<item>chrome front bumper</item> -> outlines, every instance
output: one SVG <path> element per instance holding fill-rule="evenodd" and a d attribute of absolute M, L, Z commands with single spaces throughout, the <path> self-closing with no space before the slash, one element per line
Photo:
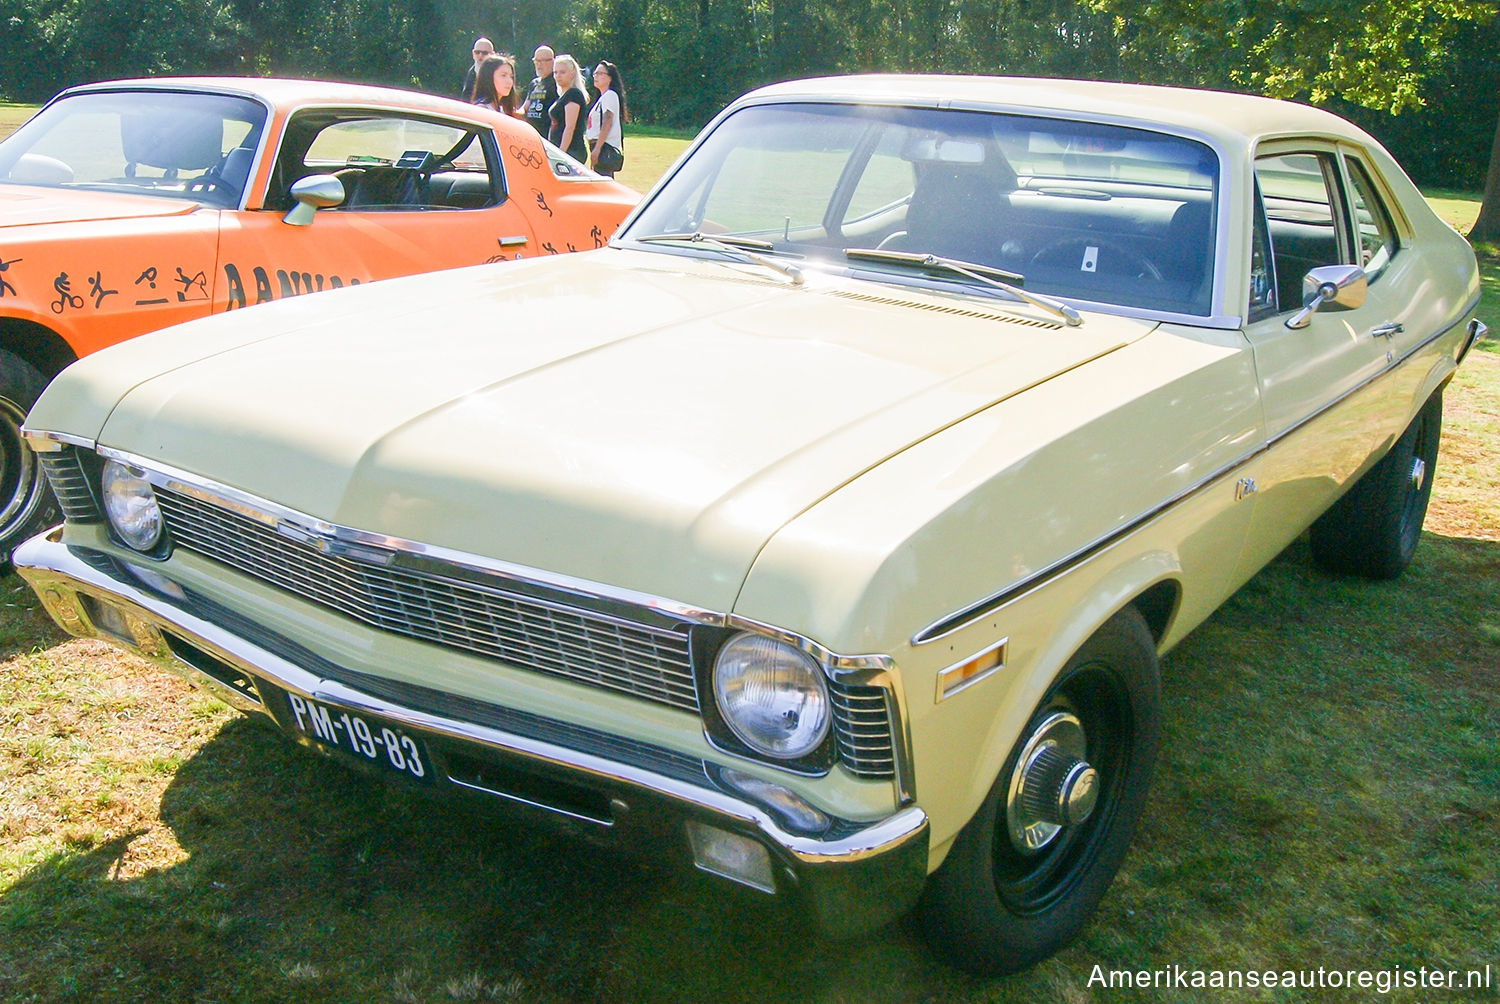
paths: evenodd
<path fill-rule="evenodd" d="M 595 836 L 684 856 L 706 870 L 743 882 L 692 857 L 705 831 L 748 839 L 769 853 L 771 891 L 796 900 L 821 930 L 832 936 L 852 936 L 878 927 L 912 908 L 926 880 L 929 820 L 921 809 L 911 805 L 875 822 L 840 821 L 819 813 L 816 827 L 808 827 L 795 795 L 781 790 L 763 798 L 734 786 L 722 766 L 565 723 L 400 684 L 332 665 L 288 639 L 185 589 L 162 573 L 161 566 L 82 546 L 63 544 L 61 527 L 25 542 L 14 554 L 13 565 L 34 589 L 53 618 L 73 635 L 106 639 L 182 676 L 247 714 L 264 716 L 292 735 L 286 711 L 289 694 L 382 719 L 421 735 L 434 752 L 439 781 L 561 814 Z"/>

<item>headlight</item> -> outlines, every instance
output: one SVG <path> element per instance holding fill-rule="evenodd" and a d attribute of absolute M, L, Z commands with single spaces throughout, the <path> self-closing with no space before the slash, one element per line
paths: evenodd
<path fill-rule="evenodd" d="M 717 706 L 736 736 L 755 750 L 776 758 L 791 759 L 806 755 L 818 747 L 828 733 L 830 718 L 829 700 L 823 674 L 814 660 L 786 643 L 743 632 L 730 639 L 719 652 L 714 667 L 714 689 Z"/>
<path fill-rule="evenodd" d="M 124 542 L 136 550 L 148 551 L 162 539 L 163 518 L 152 487 L 144 478 L 132 473 L 131 469 L 117 461 L 109 460 L 104 465 L 101 479 L 104 509 L 112 527 Z"/>

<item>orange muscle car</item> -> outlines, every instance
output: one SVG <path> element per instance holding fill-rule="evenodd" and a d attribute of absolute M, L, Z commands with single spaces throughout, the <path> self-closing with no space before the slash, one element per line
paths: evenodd
<path fill-rule="evenodd" d="M 447 99 L 400 90 L 312 81 L 235 78 L 112 81 L 65 90 L 0 145 L 0 555 L 57 512 L 19 436 L 19 424 L 47 381 L 73 359 L 123 339 L 199 316 L 398 275 L 600 247 L 639 198 L 636 192 L 594 174 L 540 138 L 524 121 Z"/>

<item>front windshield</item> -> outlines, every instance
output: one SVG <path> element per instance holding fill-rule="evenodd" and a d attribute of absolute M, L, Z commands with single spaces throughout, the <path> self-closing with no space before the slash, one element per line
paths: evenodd
<path fill-rule="evenodd" d="M 1215 154 L 1202 143 L 1164 134 L 1095 123 L 982 112 L 802 103 L 749 107 L 723 121 L 621 235 L 626 240 L 676 232 L 752 238 L 769 243 L 768 252 L 844 264 L 846 249 L 879 249 L 937 255 L 1019 274 L 1027 291 L 1100 303 L 1200 315 L 1208 314 L 1213 270 L 1213 211 L 1218 169 Z M 888 266 L 861 261 L 858 268 L 882 270 Z"/>
<path fill-rule="evenodd" d="M 0 144 L 0 181 L 42 187 L 115 191 L 189 199 L 223 207 L 238 206 L 261 136 L 266 115 L 264 108 L 252 100 L 226 95 L 163 91 L 82 93 L 53 102 Z"/>

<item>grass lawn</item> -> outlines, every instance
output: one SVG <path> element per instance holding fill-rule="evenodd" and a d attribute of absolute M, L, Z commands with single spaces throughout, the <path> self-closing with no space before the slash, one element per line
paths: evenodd
<path fill-rule="evenodd" d="M 103 643 L 64 639 L 15 575 L 0 576 L 0 1001 L 474 1001 L 1066 1002 L 1383 999 L 1370 992 L 1119 990 L 1090 985 L 1092 969 L 1482 969 L 1500 986 L 1500 494 L 1500 349 L 1493 338 L 1466 363 L 1446 394 L 1444 439 L 1425 536 L 1414 565 L 1394 584 L 1337 580 L 1314 569 L 1304 541 L 1293 545 L 1164 660 L 1164 751 L 1145 818 L 1120 875 L 1079 943 L 1033 970 L 1002 981 L 977 981 L 940 966 L 907 922 L 848 945 L 815 939 L 754 895 L 556 835 L 522 813 L 389 787 L 314 756 Z M 681 137 L 628 136 L 626 181 L 641 189 L 682 150 Z M 1500 333 L 1500 256 L 1485 256 L 1488 322 Z M 1458 999 L 1413 991 L 1390 1000 Z M 1441 211 L 1467 212 L 1472 196 Z"/>
<path fill-rule="evenodd" d="M 625 166 L 617 176 L 617 180 L 644 194 L 672 164 L 687 146 L 689 139 L 675 135 L 659 135 L 633 132 L 627 129 L 625 136 Z"/>
<path fill-rule="evenodd" d="M 0 138 L 3 138 L 32 116 L 39 106 L 33 105 L 0 102 Z"/>

